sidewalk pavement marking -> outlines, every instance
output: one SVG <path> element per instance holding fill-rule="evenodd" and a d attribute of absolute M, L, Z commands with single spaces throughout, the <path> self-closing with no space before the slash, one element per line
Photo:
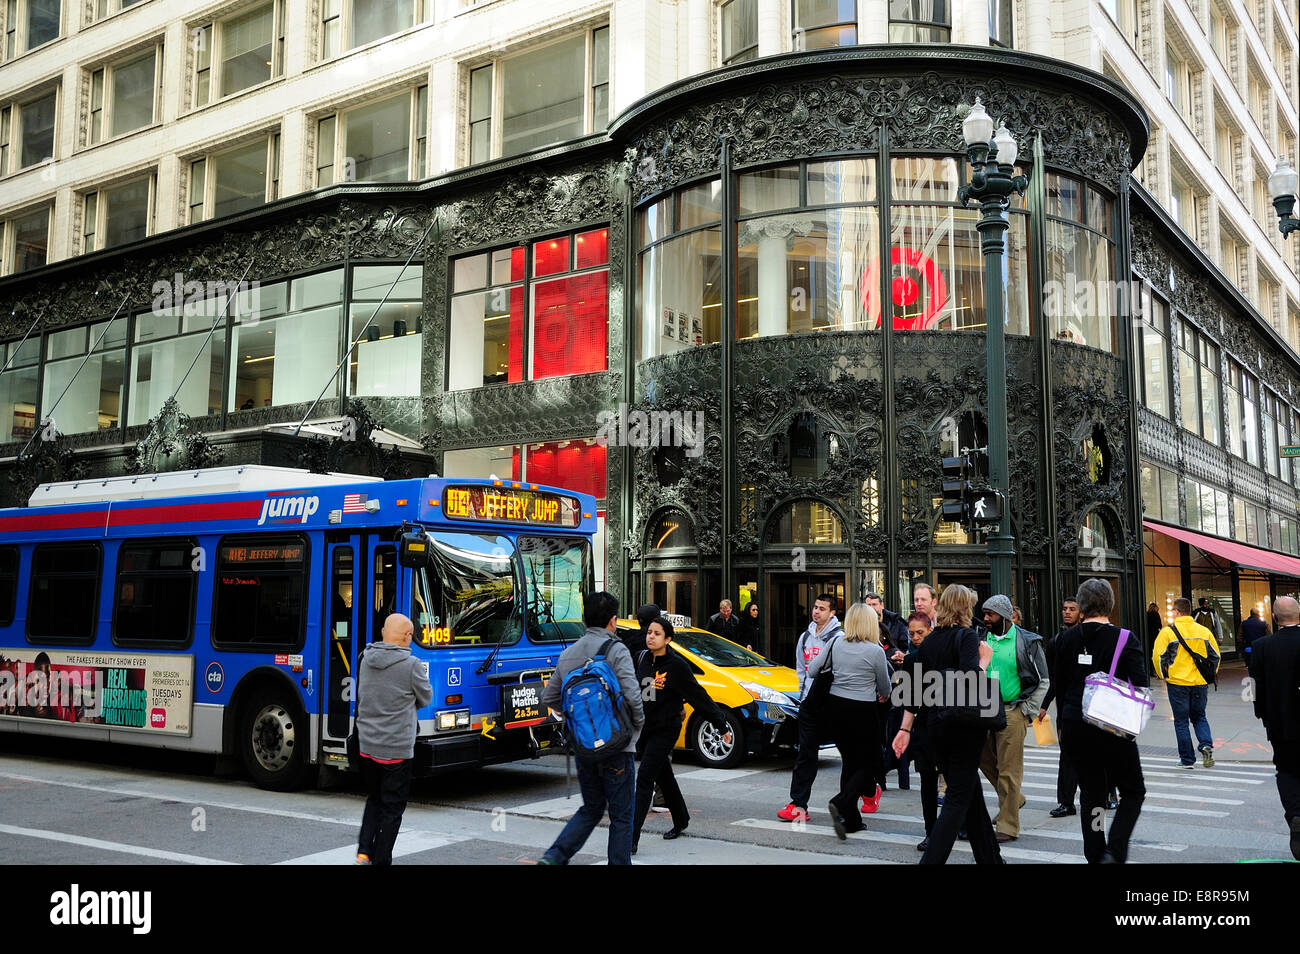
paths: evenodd
<path fill-rule="evenodd" d="M 1086 859 L 1081 855 L 1009 847 L 1005 844 L 999 846 L 1002 856 L 1012 859 L 1044 863 L 1079 864 L 1086 863 Z M 914 848 L 917 843 L 916 836 L 865 830 L 848 835 L 848 840 L 908 846 Z M 791 832 L 791 823 L 750 818 L 734 821 L 733 825 L 750 828 Z M 825 836 L 836 837 L 834 829 L 830 826 L 807 824 L 803 826 L 803 833 Z M 969 845 L 959 841 L 954 846 L 953 850 L 958 852 L 973 853 Z"/>
<path fill-rule="evenodd" d="M 41 829 L 36 829 L 0 824 L 0 833 L 12 835 L 65 843 L 89 848 L 188 864 L 209 865 L 233 865 L 238 863 L 200 856 L 115 842 Z"/>
<path fill-rule="evenodd" d="M 1063 831 L 1054 829 L 1022 828 L 1020 838 L 1033 837 L 1042 837 L 1060 840 L 1068 840 L 1082 844 L 1082 833 L 1078 831 Z M 909 816 L 878 812 L 863 818 L 868 823 L 873 820 L 892 821 L 908 824 L 924 825 L 924 818 L 917 816 Z M 1172 843 L 1149 842 L 1131 838 L 1130 845 L 1149 849 L 1176 852 L 1186 851 L 1189 846 L 1185 844 Z"/>
<path fill-rule="evenodd" d="M 570 796 L 553 798 L 530 803 L 505 810 L 508 814 L 534 816 L 556 819 L 564 819 L 575 813 L 583 804 L 582 796 L 578 793 Z"/>
<path fill-rule="evenodd" d="M 400 831 L 394 848 L 393 857 L 398 858 L 470 840 L 470 836 L 453 836 L 423 831 Z M 356 843 L 278 862 L 277 865 L 354 865 L 358 849 Z"/>

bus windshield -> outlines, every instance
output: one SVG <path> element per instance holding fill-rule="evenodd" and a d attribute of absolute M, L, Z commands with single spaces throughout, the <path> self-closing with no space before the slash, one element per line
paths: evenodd
<path fill-rule="evenodd" d="M 518 640 L 522 629 L 515 598 L 515 583 L 512 564 L 513 541 L 501 535 L 433 531 L 428 534 L 430 545 L 428 566 L 420 572 L 425 579 L 416 583 L 417 603 L 421 592 L 427 593 L 428 606 L 420 614 L 423 646 L 512 644 Z"/>
<path fill-rule="evenodd" d="M 518 540 L 528 612 L 528 638 L 534 642 L 574 641 L 586 631 L 583 619 L 583 594 L 594 589 L 594 577 L 591 544 L 585 538 L 522 536 Z"/>
<path fill-rule="evenodd" d="M 744 667 L 770 665 L 763 657 L 727 640 L 705 631 L 680 629 L 675 631 L 672 644 L 678 645 L 709 663 L 722 667 Z"/>

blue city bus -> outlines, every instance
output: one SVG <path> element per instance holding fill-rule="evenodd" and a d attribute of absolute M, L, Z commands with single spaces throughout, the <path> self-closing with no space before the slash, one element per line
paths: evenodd
<path fill-rule="evenodd" d="M 257 785 L 282 791 L 302 784 L 315 766 L 346 767 L 358 651 L 380 636 L 387 615 L 402 611 L 414 621 L 412 653 L 427 666 L 435 696 L 418 714 L 417 772 L 504 762 L 537 755 L 550 741 L 549 715 L 540 705 L 541 690 L 563 648 L 582 634 L 582 595 L 594 587 L 592 540 L 598 519 L 591 495 L 513 481 L 431 478 L 390 481 L 251 466 L 41 485 L 26 508 L 0 509 L 0 730 L 237 756 Z"/>

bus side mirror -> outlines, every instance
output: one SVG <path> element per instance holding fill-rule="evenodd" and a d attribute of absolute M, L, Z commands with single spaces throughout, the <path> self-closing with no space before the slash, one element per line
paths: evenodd
<path fill-rule="evenodd" d="M 417 532 L 409 532 L 401 535 L 399 550 L 399 562 L 402 567 L 416 569 L 426 567 L 428 560 L 428 540 L 424 534 Z"/>

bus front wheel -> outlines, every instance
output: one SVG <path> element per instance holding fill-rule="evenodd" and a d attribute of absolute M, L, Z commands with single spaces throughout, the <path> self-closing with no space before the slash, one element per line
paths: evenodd
<path fill-rule="evenodd" d="M 305 771 L 309 732 L 305 719 L 296 705 L 282 698 L 281 694 L 264 690 L 257 693 L 243 709 L 239 733 L 240 756 L 246 771 L 259 787 L 280 791 L 292 790 L 300 785 Z"/>

